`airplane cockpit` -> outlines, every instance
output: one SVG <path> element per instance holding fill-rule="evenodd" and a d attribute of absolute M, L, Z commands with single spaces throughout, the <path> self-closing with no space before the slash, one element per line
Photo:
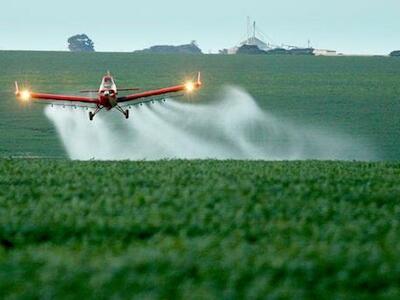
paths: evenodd
<path fill-rule="evenodd" d="M 116 90 L 116 86 L 114 80 L 111 76 L 105 76 L 102 81 L 101 88 L 101 90 Z"/>

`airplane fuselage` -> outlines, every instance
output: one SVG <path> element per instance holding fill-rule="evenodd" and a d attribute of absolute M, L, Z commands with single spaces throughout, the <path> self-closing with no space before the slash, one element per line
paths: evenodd
<path fill-rule="evenodd" d="M 99 92 L 98 98 L 101 106 L 102 106 L 108 110 L 112 109 L 113 108 L 117 105 L 117 94 L 115 91 L 109 90 L 107 90 L 100 93 Z"/>
<path fill-rule="evenodd" d="M 100 105 L 107 109 L 108 110 L 110 110 L 116 106 L 117 106 L 117 102 L 118 92 L 115 82 L 112 76 L 108 75 L 107 75 L 103 77 L 101 85 L 99 89 L 98 95 L 98 99 L 100 103 Z"/>

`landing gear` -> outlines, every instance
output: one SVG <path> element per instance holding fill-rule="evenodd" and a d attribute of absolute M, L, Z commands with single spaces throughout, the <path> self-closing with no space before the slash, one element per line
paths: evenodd
<path fill-rule="evenodd" d="M 93 120 L 95 116 L 103 107 L 97 107 L 95 111 L 93 112 L 90 111 L 89 114 L 89 120 L 92 121 L 93 121 Z"/>
<path fill-rule="evenodd" d="M 127 108 L 127 110 L 123 110 L 121 106 L 117 105 L 116 108 L 116 109 L 122 113 L 125 117 L 127 119 L 129 119 L 130 112 Z"/>
<path fill-rule="evenodd" d="M 94 112 L 90 111 L 89 114 L 89 120 L 92 121 L 97 114 L 97 113 L 101 111 L 104 107 L 100 106 L 99 107 L 98 106 Z M 118 105 L 114 107 L 124 115 L 126 119 L 129 119 L 130 115 L 130 111 L 127 109 L 128 110 L 124 110 Z"/>

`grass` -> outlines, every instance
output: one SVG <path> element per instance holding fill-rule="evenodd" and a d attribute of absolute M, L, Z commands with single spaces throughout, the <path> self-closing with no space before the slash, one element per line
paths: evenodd
<path fill-rule="evenodd" d="M 252 299 L 312 298 L 317 299 L 395 299 L 400 297 L 400 203 L 400 163 L 286 162 L 190 161 L 132 162 L 72 162 L 64 160 L 21 160 L 7 159 L 0 161 L 0 288 L 3 298 L 50 298 L 65 299 L 78 298 L 151 299 L 160 298 L 221 299 L 247 298 Z"/>
<path fill-rule="evenodd" d="M 381 57 L 290 57 L 141 55 L 101 53 L 88 54 L 29 52 L 0 52 L 0 167 L 0 296 L 7 299 L 87 299 L 161 299 L 266 299 L 396 299 L 400 298 L 400 163 L 399 117 L 400 107 L 400 60 Z M 204 88 L 195 100 L 205 102 L 216 98 L 223 85 L 237 85 L 246 89 L 264 109 L 293 122 L 340 132 L 367 141 L 366 145 L 377 152 L 379 159 L 394 162 L 262 162 L 240 161 L 81 162 L 60 159 L 6 159 L 13 156 L 67 157 L 52 125 L 43 115 L 43 106 L 23 107 L 14 100 L 13 81 L 17 80 L 43 92 L 75 93 L 82 89 L 96 88 L 107 68 L 115 74 L 119 86 L 138 86 L 144 89 L 168 85 L 201 69 L 204 76 Z"/>
<path fill-rule="evenodd" d="M 148 55 L 141 55 L 126 53 L 100 53 L 88 54 L 45 52 L 0 52 L 0 131 L 0 156 L 40 156 L 65 157 L 66 155 L 52 125 L 44 116 L 42 106 L 22 107 L 16 103 L 13 93 L 13 81 L 17 80 L 31 86 L 36 90 L 52 92 L 75 93 L 82 89 L 97 88 L 102 75 L 108 70 L 112 71 L 119 86 L 137 86 L 145 89 L 173 84 L 187 77 L 194 76 L 199 69 L 203 72 L 204 87 L 196 100 L 203 102 L 213 99 L 217 99 L 223 85 L 235 85 L 246 89 L 265 110 L 285 119 L 308 127 L 324 129 L 341 133 L 365 141 L 366 146 L 374 150 L 380 160 L 398 160 L 400 156 L 400 141 L 397 136 L 400 129 L 400 60 L 386 57 L 341 57 L 231 56 L 207 55 L 202 56 Z"/>

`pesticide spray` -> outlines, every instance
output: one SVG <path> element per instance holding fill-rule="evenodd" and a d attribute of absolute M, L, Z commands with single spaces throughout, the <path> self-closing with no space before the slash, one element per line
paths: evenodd
<path fill-rule="evenodd" d="M 244 91 L 235 87 L 226 87 L 219 100 L 204 104 L 195 104 L 169 100 L 165 103 L 145 104 L 131 109 L 132 119 L 126 120 L 117 112 L 99 114 L 93 122 L 88 122 L 87 111 L 46 107 L 45 115 L 53 122 L 70 158 L 76 160 L 148 160 L 171 159 L 230 159 L 263 160 L 294 160 L 313 159 L 370 160 L 374 157 L 363 145 L 350 138 L 333 133 L 298 126 L 261 110 L 254 99 Z"/>

